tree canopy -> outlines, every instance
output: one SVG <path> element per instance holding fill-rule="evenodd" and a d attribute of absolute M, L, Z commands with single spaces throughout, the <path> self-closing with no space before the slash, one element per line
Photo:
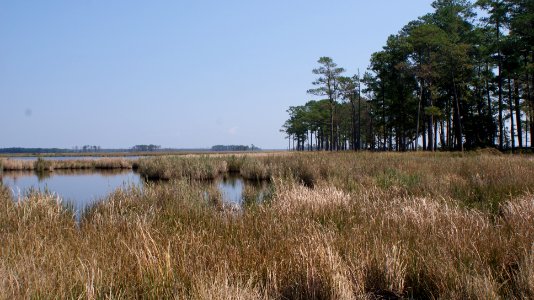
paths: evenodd
<path fill-rule="evenodd" d="M 474 2 L 463 0 L 437 0 L 432 3 L 434 11 L 407 24 L 396 34 L 391 35 L 382 49 L 372 54 L 367 72 L 350 76 L 329 57 L 321 57 L 313 73 L 319 76 L 308 93 L 318 98 L 288 109 L 289 117 L 281 130 L 287 134 L 289 148 L 299 150 L 333 150 L 358 149 L 403 151 L 412 150 L 459 150 L 483 147 L 497 147 L 502 150 L 532 147 L 534 136 L 534 99 L 532 95 L 534 81 L 534 2 L 523 0 L 481 0 Z M 478 17 L 476 11 L 483 12 Z"/>

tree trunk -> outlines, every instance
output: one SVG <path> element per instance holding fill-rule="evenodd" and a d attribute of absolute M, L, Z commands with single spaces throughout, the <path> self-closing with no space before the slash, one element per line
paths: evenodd
<path fill-rule="evenodd" d="M 381 81 L 382 99 L 382 112 L 383 132 L 383 139 L 384 137 L 383 151 L 386 151 L 387 149 L 387 134 L 386 115 L 386 109 L 384 85 Z"/>
<path fill-rule="evenodd" d="M 354 99 L 352 99 L 351 102 L 352 121 L 352 139 L 351 150 L 357 150 L 356 147 L 356 139 L 357 141 L 356 134 L 357 130 L 356 119 L 356 110 L 355 106 Z"/>
<path fill-rule="evenodd" d="M 291 135 L 288 135 L 288 151 L 291 151 Z"/>
<path fill-rule="evenodd" d="M 357 142 L 356 149 L 359 150 L 361 149 L 361 89 L 360 72 L 358 68 L 358 121 Z"/>
<path fill-rule="evenodd" d="M 517 79 L 518 78 L 514 79 L 514 93 L 516 120 L 517 133 L 518 139 L 518 143 L 519 149 L 522 149 L 523 147 L 522 126 L 521 128 L 521 108 L 520 104 L 519 87 L 519 83 Z"/>
<path fill-rule="evenodd" d="M 309 142 L 308 147 L 309 147 L 308 151 L 313 151 L 313 132 L 310 128 L 309 133 Z"/>
<path fill-rule="evenodd" d="M 486 93 L 487 98 L 488 112 L 489 119 L 492 120 L 492 125 L 493 123 L 493 111 L 491 97 L 490 93 L 489 82 L 488 78 L 485 78 Z M 495 142 L 495 133 L 493 130 L 490 136 L 490 141 L 491 139 L 493 146 Z M 489 64 L 490 63 L 486 62 L 486 72 L 489 73 Z"/>
<path fill-rule="evenodd" d="M 388 128 L 389 132 L 388 133 L 388 151 L 394 151 L 396 146 L 397 145 L 396 140 L 397 135 L 392 133 L 395 131 L 395 128 L 392 126 Z"/>
<path fill-rule="evenodd" d="M 422 115 L 423 123 L 422 121 L 423 129 L 423 151 L 426 151 L 427 147 L 426 146 L 426 125 L 425 114 Z"/>
<path fill-rule="evenodd" d="M 451 149 L 451 133 L 452 129 L 451 114 L 451 96 L 447 97 L 447 109 L 446 107 L 447 113 L 447 148 L 450 149 Z"/>
<path fill-rule="evenodd" d="M 333 148 L 335 144 L 334 137 L 334 103 L 332 99 L 330 101 L 330 137 L 329 150 L 331 151 L 335 150 Z"/>
<path fill-rule="evenodd" d="M 341 129 L 339 125 L 336 125 L 336 129 L 337 145 L 337 151 L 344 150 L 343 146 L 344 140 L 344 138 L 342 134 Z"/>
<path fill-rule="evenodd" d="M 433 118 L 433 114 L 430 114 L 429 118 L 428 129 L 429 127 L 428 134 L 429 147 L 428 150 L 430 151 L 434 151 L 434 142 L 433 125 L 434 121 Z M 429 107 L 432 107 L 433 105 L 433 101 L 431 91 L 431 83 L 429 86 L 429 98 L 428 96 L 429 102 Z"/>
<path fill-rule="evenodd" d="M 534 151 L 534 100 L 532 97 L 532 92 L 531 88 L 534 88 L 534 71 L 531 77 L 532 82 L 531 82 L 527 79 L 528 84 L 527 85 L 527 89 L 528 97 L 530 104 L 530 139 L 531 147 Z M 531 60 L 534 59 L 533 55 L 531 55 Z M 532 83 L 532 85 L 529 84 Z"/>
<path fill-rule="evenodd" d="M 529 117 L 528 115 L 525 119 L 525 148 L 529 147 L 528 146 L 528 131 L 529 127 L 528 127 L 530 123 Z M 529 142 L 532 143 L 532 142 L 533 141 Z"/>
<path fill-rule="evenodd" d="M 440 138 L 441 144 L 441 148 L 442 150 L 445 149 L 446 142 L 445 137 L 445 121 L 442 120 L 440 123 L 441 133 Z"/>
<path fill-rule="evenodd" d="M 498 119 L 499 125 L 498 123 L 499 129 L 499 149 L 502 150 L 504 149 L 504 133 L 503 114 L 503 110 L 502 87 L 502 60 L 500 46 L 500 23 L 497 19 L 496 26 L 497 33 L 498 55 L 498 93 L 499 101 L 498 106 L 499 114 Z"/>
<path fill-rule="evenodd" d="M 463 136 L 461 118 L 461 114 L 459 100 L 459 93 L 458 93 L 454 78 L 454 75 L 452 76 L 453 80 L 453 86 L 455 102 L 455 112 L 456 110 L 455 119 L 455 137 L 458 144 L 457 146 L 460 151 L 463 152 Z"/>
<path fill-rule="evenodd" d="M 375 140 L 373 132 L 373 118 L 370 118 L 369 126 L 369 130 L 371 138 L 371 146 L 372 150 L 375 150 Z M 377 139 L 379 139 L 378 134 L 377 132 Z"/>
<path fill-rule="evenodd" d="M 438 122 L 435 122 L 434 127 L 434 135 L 433 150 L 434 152 L 437 148 L 437 138 L 438 126 Z"/>
<path fill-rule="evenodd" d="M 510 73 L 508 70 L 508 77 L 507 75 L 508 85 L 508 102 L 510 114 L 510 119 L 511 127 L 510 125 L 511 141 L 512 153 L 514 152 L 515 148 L 515 140 L 514 119 L 514 111 L 513 107 L 512 90 L 512 89 Z"/>
<path fill-rule="evenodd" d="M 418 108 L 417 112 L 416 131 L 416 135 L 415 139 L 416 143 L 415 151 L 417 152 L 418 151 L 418 147 L 419 132 L 420 122 L 421 110 L 421 106 L 423 94 L 423 85 L 424 83 L 422 79 L 420 85 L 421 85 L 421 89 L 419 97 Z"/>
<path fill-rule="evenodd" d="M 532 99 L 531 90 L 531 83 L 529 79 L 529 75 L 527 72 L 527 81 L 526 79 L 527 85 L 527 97 L 530 108 L 530 145 L 533 150 L 534 148 L 534 99 Z M 534 88 L 534 76 L 532 76 L 532 85 Z"/>

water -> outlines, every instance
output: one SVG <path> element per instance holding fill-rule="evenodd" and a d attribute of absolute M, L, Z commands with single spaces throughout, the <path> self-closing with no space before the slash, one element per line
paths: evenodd
<path fill-rule="evenodd" d="M 139 186 L 141 182 L 140 176 L 130 171 L 106 171 L 102 172 L 86 171 L 66 171 L 59 170 L 49 173 L 39 174 L 29 171 L 14 171 L 4 172 L 2 179 L 3 184 L 12 190 L 15 199 L 22 197 L 31 189 L 42 191 L 50 191 L 59 196 L 64 202 L 72 205 L 75 210 L 79 212 L 88 206 L 104 198 L 118 188 L 124 187 L 128 185 L 135 185 Z"/>
<path fill-rule="evenodd" d="M 79 170 L 57 170 L 49 173 L 40 174 L 30 171 L 6 171 L 0 178 L 4 185 L 12 190 L 15 199 L 22 197 L 32 189 L 52 192 L 74 208 L 78 215 L 87 207 L 103 199 L 117 189 L 133 185 L 142 187 L 144 183 L 139 174 L 129 170 L 120 171 L 116 170 L 105 171 Z M 205 182 L 207 190 L 210 184 L 215 184 L 221 193 L 224 202 L 237 206 L 242 206 L 245 201 L 262 201 L 268 193 L 268 186 L 267 182 L 259 183 L 253 183 L 236 176 L 217 179 L 213 182 Z"/>
<path fill-rule="evenodd" d="M 222 195 L 224 201 L 235 205 L 242 206 L 245 202 L 249 201 L 261 202 L 268 196 L 270 189 L 269 183 L 265 181 L 255 182 L 257 181 L 246 181 L 239 176 L 227 176 L 216 181 L 217 186 Z"/>

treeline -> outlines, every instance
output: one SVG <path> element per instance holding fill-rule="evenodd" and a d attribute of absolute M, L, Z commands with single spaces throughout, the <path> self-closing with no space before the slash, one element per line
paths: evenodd
<path fill-rule="evenodd" d="M 76 145 L 73 149 L 74 152 L 98 152 L 102 151 L 101 147 L 96 145 L 85 145 L 81 147 L 77 146 Z"/>
<path fill-rule="evenodd" d="M 287 134 L 290 148 L 298 150 L 321 149 L 325 150 L 362 149 L 390 151 L 422 150 L 460 150 L 481 147 L 496 147 L 502 150 L 533 147 L 534 132 L 534 1 L 530 0 L 481 0 L 474 3 L 466 0 L 437 0 L 432 3 L 433 12 L 407 24 L 396 34 L 390 36 L 382 50 L 372 55 L 369 68 L 364 75 L 344 76 L 345 70 L 337 66 L 330 57 L 321 57 L 318 62 L 319 66 L 312 72 L 319 76 L 308 93 L 321 98 L 288 109 L 289 117 L 281 130 Z"/>
<path fill-rule="evenodd" d="M 0 153 L 5 154 L 24 154 L 43 153 L 63 153 L 72 151 L 68 149 L 52 148 L 29 148 L 14 147 L 10 148 L 0 148 Z"/>
<path fill-rule="evenodd" d="M 0 153 L 5 154 L 48 154 L 71 153 L 78 153 L 82 152 L 84 153 L 109 151 L 110 150 L 105 150 L 98 146 L 85 145 L 81 147 L 76 146 L 71 149 L 57 148 L 24 148 L 20 147 L 2 148 L 0 149 Z"/>
<path fill-rule="evenodd" d="M 161 149 L 161 146 L 157 145 L 149 144 L 151 145 L 136 145 L 131 148 L 131 151 L 136 152 L 150 152 L 157 151 Z"/>
<path fill-rule="evenodd" d="M 261 149 L 253 145 L 249 146 L 243 145 L 214 145 L 216 146 L 212 146 L 211 150 L 219 152 L 220 151 L 256 151 Z"/>

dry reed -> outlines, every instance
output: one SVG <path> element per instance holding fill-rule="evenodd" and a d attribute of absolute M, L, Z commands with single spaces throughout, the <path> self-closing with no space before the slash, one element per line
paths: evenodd
<path fill-rule="evenodd" d="M 132 169 L 136 161 L 122 158 L 105 158 L 90 160 L 47 160 L 39 158 L 34 161 L 29 160 L 9 159 L 0 159 L 0 165 L 3 166 L 3 170 L 8 171 L 31 171 L 33 170 L 38 171 L 71 170 L 106 169 Z"/>
<path fill-rule="evenodd" d="M 89 298 L 270 299 L 378 299 L 414 298 L 477 299 L 528 299 L 534 297 L 534 197 L 525 186 L 534 180 L 532 161 L 521 157 L 475 155 L 463 156 L 414 154 L 406 155 L 376 154 L 343 155 L 318 154 L 296 156 L 287 160 L 282 157 L 264 157 L 259 161 L 273 172 L 274 195 L 272 200 L 237 213 L 217 208 L 198 183 L 184 179 L 171 181 L 167 184 L 148 184 L 143 189 L 132 187 L 117 191 L 85 212 L 78 225 L 70 210 L 61 205 L 54 196 L 33 194 L 20 201 L 13 201 L 8 191 L 1 189 L 0 198 L 0 298 Z M 306 172 L 313 181 L 313 188 L 306 186 L 299 175 Z M 474 199 L 472 193 L 478 189 L 488 189 L 491 184 L 491 191 L 479 191 L 480 198 Z M 308 161 L 314 170 L 302 170 L 304 161 Z"/>

